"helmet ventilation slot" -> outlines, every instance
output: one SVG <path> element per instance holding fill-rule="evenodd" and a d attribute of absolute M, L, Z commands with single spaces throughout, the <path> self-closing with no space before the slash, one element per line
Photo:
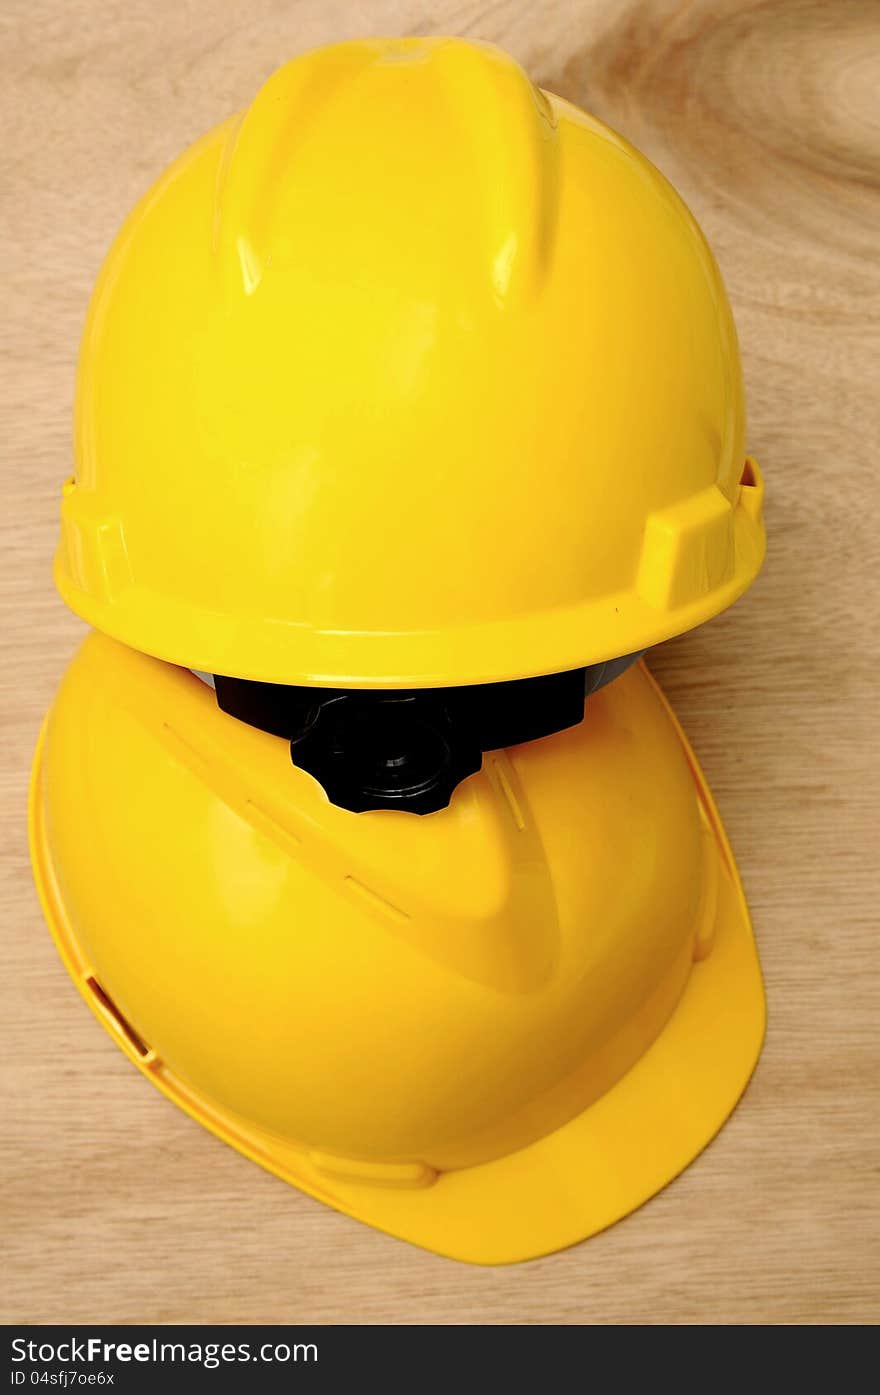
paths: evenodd
<path fill-rule="evenodd" d="M 94 975 L 89 974 L 85 978 L 86 987 L 99 1006 L 103 1015 L 110 1019 L 117 1032 L 135 1052 L 142 1062 L 150 1063 L 156 1059 L 154 1052 L 139 1036 Z"/>

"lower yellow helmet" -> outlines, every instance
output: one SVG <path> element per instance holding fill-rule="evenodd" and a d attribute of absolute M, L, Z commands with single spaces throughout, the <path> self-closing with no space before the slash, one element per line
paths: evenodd
<path fill-rule="evenodd" d="M 648 671 L 637 665 L 590 698 L 583 722 L 567 731 L 489 755 L 444 808 L 423 819 L 392 809 L 356 814 L 331 804 L 313 778 L 291 766 L 286 743 L 220 711 L 209 688 L 192 674 L 92 634 L 69 668 L 41 738 L 32 791 L 32 855 L 45 912 L 65 963 L 90 1005 L 132 1061 L 171 1098 L 226 1141 L 317 1198 L 403 1238 L 450 1256 L 487 1264 L 524 1259 L 570 1244 L 610 1224 L 664 1186 L 708 1142 L 735 1104 L 758 1056 L 765 1023 L 761 981 L 746 905 L 720 821 L 695 759 Z"/>
<path fill-rule="evenodd" d="M 77 394 L 75 472 L 64 488 L 56 578 L 66 601 L 95 627 L 70 665 L 39 739 L 31 792 L 31 852 L 43 907 L 66 966 L 97 1016 L 143 1073 L 209 1129 L 288 1181 L 351 1215 L 439 1253 L 486 1264 L 530 1258 L 589 1236 L 642 1203 L 697 1155 L 731 1111 L 761 1050 L 765 1006 L 752 932 L 734 861 L 695 756 L 639 656 L 652 643 L 713 616 L 751 583 L 763 558 L 762 475 L 745 451 L 742 389 L 733 320 L 713 257 L 681 200 L 649 162 L 599 122 L 533 85 L 504 54 L 455 40 L 380 40 L 333 46 L 296 60 L 271 79 L 249 110 L 199 141 L 161 179 L 124 225 L 97 286 L 84 336 Z"/>

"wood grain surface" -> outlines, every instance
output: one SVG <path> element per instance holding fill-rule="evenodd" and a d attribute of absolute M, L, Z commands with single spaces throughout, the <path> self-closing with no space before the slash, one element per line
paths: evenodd
<path fill-rule="evenodd" d="M 880 1283 L 878 1164 L 878 702 L 880 523 L 877 509 L 880 171 L 880 5 L 874 0 L 665 0 L 407 3 L 403 0 L 4 0 L 0 8 L 0 218 L 2 222 L 2 704 L 2 1124 L 0 1183 L 4 1251 L 2 1316 L 8 1321 L 527 1323 L 876 1321 Z M 25 838 L 25 782 L 39 722 L 82 629 L 53 593 L 50 574 L 61 479 L 69 471 L 72 384 L 78 336 L 90 288 L 112 235 L 131 204 L 181 147 L 250 97 L 274 66 L 307 47 L 336 37 L 386 33 L 458 33 L 501 43 L 546 87 L 592 109 L 642 147 L 678 185 L 715 245 L 740 329 L 750 413 L 749 443 L 767 474 L 769 552 L 764 574 L 743 602 L 713 623 L 655 651 L 652 661 L 699 753 L 725 818 L 754 913 L 770 1004 L 766 1051 L 738 1112 L 698 1162 L 642 1210 L 589 1243 L 524 1266 L 486 1271 L 431 1257 L 323 1208 L 220 1144 L 143 1083 L 79 1001 L 49 941 L 31 884 Z"/>

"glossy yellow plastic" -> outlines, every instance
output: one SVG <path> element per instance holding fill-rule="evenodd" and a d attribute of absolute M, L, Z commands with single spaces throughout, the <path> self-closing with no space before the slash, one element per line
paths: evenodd
<path fill-rule="evenodd" d="M 761 1046 L 765 1013 L 759 967 L 737 872 L 711 798 L 677 723 L 642 665 L 590 698 L 580 727 L 485 757 L 482 770 L 459 786 L 447 809 L 422 818 L 391 811 L 357 814 L 333 807 L 311 777 L 291 766 L 287 744 L 221 713 L 209 688 L 192 675 L 93 633 L 72 661 L 47 720 L 35 762 L 31 809 L 32 855 L 42 903 L 63 958 L 83 996 L 132 1061 L 175 1102 L 240 1151 L 332 1206 L 431 1250 L 484 1264 L 514 1261 L 557 1249 L 601 1229 L 643 1202 L 685 1167 L 718 1129 L 743 1090 Z"/>
<path fill-rule="evenodd" d="M 536 89 L 514 62 L 493 48 L 443 38 L 347 42 L 299 57 L 272 76 L 249 109 L 201 139 L 173 164 L 131 214 L 112 248 L 95 290 L 82 345 L 76 405 L 75 473 L 65 486 L 56 578 L 64 599 L 91 624 L 141 650 L 193 668 L 282 683 L 393 687 L 475 683 L 552 672 L 632 652 L 700 623 L 732 602 L 756 576 L 764 549 L 760 473 L 745 457 L 742 386 L 735 333 L 719 271 L 693 218 L 663 176 L 619 135 L 565 101 Z"/>

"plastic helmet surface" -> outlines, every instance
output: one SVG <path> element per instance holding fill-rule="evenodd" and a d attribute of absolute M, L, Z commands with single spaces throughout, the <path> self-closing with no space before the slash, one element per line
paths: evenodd
<path fill-rule="evenodd" d="M 220 712 L 211 689 L 191 674 L 93 633 L 66 673 L 41 739 L 32 784 L 31 830 L 34 870 L 47 919 L 75 983 L 128 1056 L 173 1100 L 246 1155 L 329 1204 L 433 1251 L 486 1264 L 529 1258 L 589 1236 L 639 1205 L 685 1167 L 731 1113 L 758 1056 L 764 1028 L 763 990 L 748 915 L 730 849 L 699 769 L 657 687 L 640 664 L 589 699 L 583 723 L 557 735 L 489 755 L 443 810 L 421 819 L 393 811 L 355 814 L 332 806 L 312 777 L 291 767 L 286 743 Z"/>
<path fill-rule="evenodd" d="M 760 472 L 744 452 L 743 394 L 734 325 L 716 264 L 688 209 L 653 165 L 598 120 L 533 85 L 513 61 L 493 48 L 455 40 L 407 39 L 345 42 L 298 57 L 269 79 L 248 110 L 212 131 L 179 158 L 131 213 L 110 252 L 94 293 L 82 346 L 77 390 L 74 476 L 65 484 L 56 578 L 65 600 L 92 625 L 146 653 L 209 672 L 288 684 L 394 688 L 478 683 L 555 672 L 641 650 L 722 610 L 753 581 L 763 554 Z"/>

